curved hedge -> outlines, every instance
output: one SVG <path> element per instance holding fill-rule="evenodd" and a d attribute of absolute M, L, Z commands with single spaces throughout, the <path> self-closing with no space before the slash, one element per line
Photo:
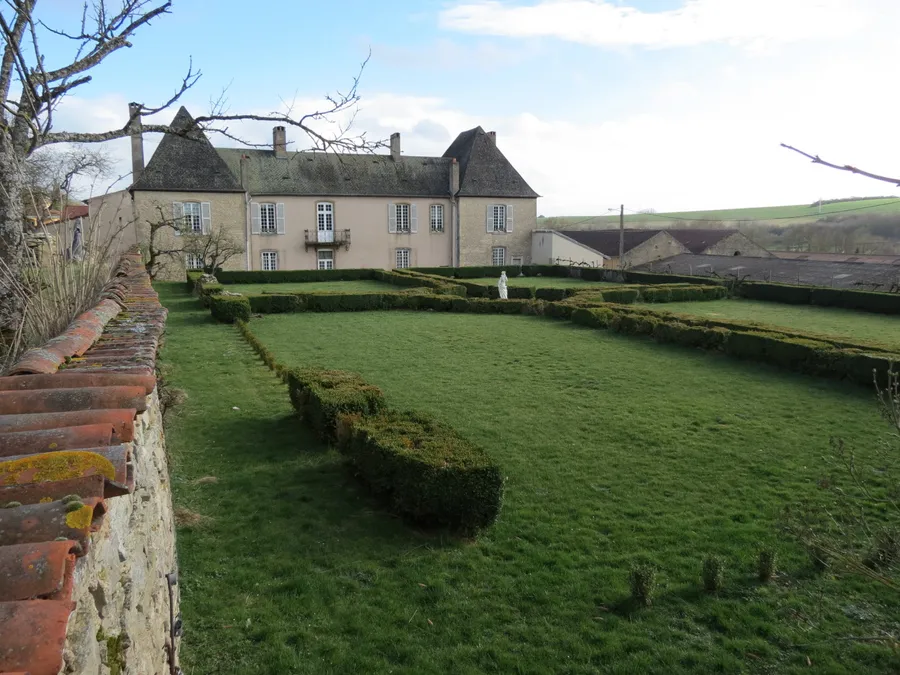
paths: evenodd
<path fill-rule="evenodd" d="M 470 534 L 491 525 L 499 514 L 502 502 L 503 480 L 500 469 L 481 448 L 462 438 L 450 427 L 424 414 L 386 410 L 374 415 L 345 415 L 340 418 L 341 451 L 349 460 L 359 478 L 377 495 L 387 500 L 393 511 L 422 524 L 443 526 Z"/>
<path fill-rule="evenodd" d="M 343 414 L 372 415 L 384 407 L 384 396 L 379 388 L 369 384 L 358 374 L 345 371 L 310 368 L 301 368 L 287 371 L 287 382 L 291 401 L 295 409 L 322 439 L 328 442 L 337 441 L 337 425 L 338 417 Z"/>
<path fill-rule="evenodd" d="M 232 323 L 238 320 L 247 321 L 250 319 L 251 311 L 250 303 L 247 297 L 242 296 L 220 295 L 213 295 L 208 297 L 209 304 L 212 316 L 221 322 L 228 323 Z"/>

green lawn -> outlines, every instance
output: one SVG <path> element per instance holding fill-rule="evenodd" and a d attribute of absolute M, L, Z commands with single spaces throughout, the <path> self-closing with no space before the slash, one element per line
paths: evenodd
<path fill-rule="evenodd" d="M 512 286 L 535 287 L 545 288 L 596 287 L 609 286 L 613 285 L 620 286 L 623 284 L 613 284 L 608 282 L 588 281 L 575 278 L 549 277 L 520 277 L 512 275 L 508 274 L 508 284 Z M 496 285 L 499 278 L 499 272 L 497 277 L 490 277 L 471 279 L 463 279 L 462 281 L 479 284 Z"/>
<path fill-rule="evenodd" d="M 290 283 L 254 284 L 229 284 L 225 286 L 226 290 L 242 293 L 258 293 L 269 292 L 276 293 L 332 291 L 348 292 L 402 290 L 395 285 L 373 280 L 358 280 L 354 281 L 335 281 Z"/>
<path fill-rule="evenodd" d="M 752 321 L 852 340 L 877 342 L 893 346 L 900 346 L 900 317 L 834 308 L 783 304 L 748 300 L 729 299 L 704 302 L 685 302 L 651 306 L 655 309 L 714 318 Z"/>
<path fill-rule="evenodd" d="M 832 639 L 896 628 L 897 598 L 861 580 L 814 576 L 799 549 L 781 541 L 784 574 L 771 586 L 752 581 L 753 555 L 758 544 L 776 542 L 776 514 L 788 500 L 814 493 L 818 459 L 835 433 L 865 449 L 885 430 L 867 392 L 695 352 L 537 318 L 400 312 L 266 316 L 250 325 L 283 362 L 355 369 L 384 388 L 392 404 L 431 411 L 488 449 L 509 476 L 504 509 L 497 524 L 473 543 L 417 530 L 392 517 L 359 488 L 335 453 L 320 446 L 292 414 L 286 390 L 244 344 L 234 328 L 218 325 L 176 284 L 158 285 L 170 314 L 162 364 L 189 399 L 166 420 L 175 504 L 211 518 L 205 525 L 177 531 L 186 636 L 182 654 L 186 674 L 391 673 L 884 673 L 897 666 L 889 650 L 870 643 Z M 632 612 L 625 608 L 627 567 L 637 559 L 658 564 L 663 586 L 652 609 Z M 728 588 L 716 597 L 697 591 L 701 557 L 711 552 L 728 559 Z"/>

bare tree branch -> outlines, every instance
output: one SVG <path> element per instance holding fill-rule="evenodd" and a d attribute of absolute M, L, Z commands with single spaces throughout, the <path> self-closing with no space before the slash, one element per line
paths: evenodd
<path fill-rule="evenodd" d="M 900 178 L 894 178 L 883 176 L 862 170 L 850 165 L 839 165 L 823 160 L 817 155 L 813 155 L 781 142 L 781 147 L 791 150 L 810 159 L 815 164 L 820 164 L 831 168 L 848 172 L 868 177 L 880 181 L 894 184 L 896 186 L 900 187 Z"/>

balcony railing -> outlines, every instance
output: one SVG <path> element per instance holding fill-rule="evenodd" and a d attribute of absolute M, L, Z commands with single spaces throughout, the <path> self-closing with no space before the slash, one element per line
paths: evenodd
<path fill-rule="evenodd" d="M 350 229 L 336 230 L 331 231 L 311 230 L 307 229 L 305 232 L 305 246 L 307 249 L 312 247 L 319 248 L 325 248 L 329 247 L 338 248 L 342 247 L 349 249 L 351 238 Z"/>

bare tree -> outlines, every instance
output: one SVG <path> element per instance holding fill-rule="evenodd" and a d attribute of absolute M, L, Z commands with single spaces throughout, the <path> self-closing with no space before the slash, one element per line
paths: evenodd
<path fill-rule="evenodd" d="M 190 64 L 169 100 L 153 105 L 137 103 L 123 127 L 96 133 L 75 132 L 54 128 L 54 113 L 65 96 L 91 82 L 93 71 L 118 50 L 132 46 L 131 40 L 154 20 L 170 12 L 172 0 L 93 0 L 86 2 L 79 26 L 64 28 L 51 26 L 36 14 L 37 0 L 5 0 L 5 6 L 0 9 L 0 34 L 3 38 L 3 50 L 0 62 L 0 257 L 13 275 L 20 275 L 26 262 L 23 228 L 24 213 L 22 195 L 26 161 L 38 148 L 58 143 L 98 143 L 128 136 L 140 124 L 143 116 L 157 113 L 171 106 L 199 80 L 200 73 Z M 312 148 L 323 150 L 369 150 L 381 144 L 368 142 L 364 134 L 351 135 L 352 113 L 348 123 L 341 123 L 342 114 L 353 112 L 359 100 L 358 85 L 365 61 L 349 89 L 327 97 L 323 108 L 297 115 L 290 105 L 286 111 L 263 114 L 228 114 L 222 98 L 212 104 L 209 114 L 195 118 L 199 128 L 240 140 L 228 127 L 229 123 L 248 120 L 272 122 L 297 128 L 304 132 Z M 0 286 L 0 330 L 14 328 L 22 317 L 23 303 L 6 283 Z M 66 63 L 50 65 L 39 40 L 48 34 L 72 40 L 75 55 Z M 142 131 L 153 133 L 186 133 L 162 124 L 146 124 Z"/>
<path fill-rule="evenodd" d="M 228 261 L 243 254 L 245 250 L 244 243 L 225 228 L 213 228 L 209 233 L 193 232 L 184 223 L 166 217 L 161 207 L 157 207 L 158 219 L 147 223 L 149 235 L 146 246 L 147 254 L 147 269 L 152 279 L 156 278 L 172 264 L 184 265 L 187 256 L 192 256 L 204 272 L 213 273 Z"/>
<path fill-rule="evenodd" d="M 829 162 L 822 159 L 817 155 L 811 154 L 784 143 L 781 143 L 781 147 L 791 150 L 809 159 L 815 164 L 820 164 L 827 167 L 860 175 L 880 181 L 895 184 L 893 185 L 900 186 L 900 178 L 894 178 L 876 174 L 866 171 L 850 165 L 841 165 Z"/>

